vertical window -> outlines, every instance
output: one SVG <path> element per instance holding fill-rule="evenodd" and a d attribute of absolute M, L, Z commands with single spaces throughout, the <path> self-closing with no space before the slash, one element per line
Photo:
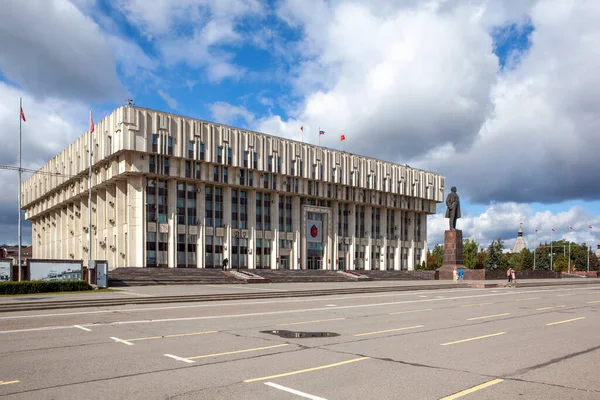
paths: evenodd
<path fill-rule="evenodd" d="M 163 174 L 168 175 L 170 175 L 170 166 L 169 159 L 167 158 L 165 158 L 163 162 Z"/>
<path fill-rule="evenodd" d="M 253 167 L 254 169 L 258 169 L 258 158 L 257 153 L 253 153 Z"/>
<path fill-rule="evenodd" d="M 173 137 L 169 136 L 168 139 L 167 154 L 172 155 L 173 155 Z"/>
<path fill-rule="evenodd" d="M 281 160 L 281 156 L 277 156 L 277 172 L 280 173 L 281 173 L 282 169 Z"/>
<path fill-rule="evenodd" d="M 263 208 L 262 204 L 263 202 L 262 193 L 258 192 L 256 194 L 256 205 L 255 203 L 256 211 L 256 228 L 257 230 L 261 230 L 263 229 L 262 216 L 262 208 Z M 257 250 L 259 246 L 257 243 Z"/>
<path fill-rule="evenodd" d="M 268 157 L 268 171 L 271 172 L 273 171 L 273 157 L 272 155 Z"/>
<path fill-rule="evenodd" d="M 203 161 L 205 160 L 205 145 L 204 143 L 200 143 L 200 160 Z"/>
<path fill-rule="evenodd" d="M 279 221 L 278 228 L 281 233 L 282 232 L 284 231 L 285 211 L 284 206 L 285 196 L 280 196 L 279 198 L 279 202 L 278 206 L 279 214 L 278 223 Z"/>
<path fill-rule="evenodd" d="M 185 253 L 186 245 L 186 238 L 184 234 L 178 234 L 177 237 L 177 266 L 180 267 L 185 267 L 186 265 L 186 251 Z"/>
<path fill-rule="evenodd" d="M 195 166 L 195 179 L 201 179 L 201 164 L 199 163 L 198 162 Z"/>
<path fill-rule="evenodd" d="M 222 163 L 223 159 L 223 148 L 224 147 L 221 146 L 217 147 L 217 161 L 218 163 Z"/>
<path fill-rule="evenodd" d="M 294 176 L 295 174 L 295 168 L 296 160 L 291 160 L 290 165 L 290 175 Z"/>
<path fill-rule="evenodd" d="M 241 169 L 239 173 L 239 185 L 245 185 L 245 170 Z"/>
<path fill-rule="evenodd" d="M 248 151 L 244 151 L 243 160 L 243 164 L 244 168 L 248 168 L 249 154 L 249 152 Z"/>
<path fill-rule="evenodd" d="M 239 218 L 238 205 L 239 200 L 238 197 L 238 190 L 234 189 L 232 189 L 231 193 L 231 227 L 236 230 L 239 226 L 238 222 Z"/>
<path fill-rule="evenodd" d="M 149 158 L 149 172 L 151 173 L 155 173 L 156 171 L 156 158 L 154 155 L 150 155 Z"/>
<path fill-rule="evenodd" d="M 167 205 L 168 193 L 166 181 L 158 181 L 158 223 L 167 223 Z"/>
<path fill-rule="evenodd" d="M 158 152 L 158 134 L 152 134 L 152 152 Z"/>
<path fill-rule="evenodd" d="M 223 189 L 219 187 L 215 187 L 215 227 L 222 227 L 223 225 L 223 211 L 224 213 L 223 203 L 224 199 L 223 198 Z"/>
<path fill-rule="evenodd" d="M 197 224 L 196 201 L 196 187 L 192 184 L 187 184 L 187 221 L 188 225 L 193 225 Z"/>
<path fill-rule="evenodd" d="M 195 142 L 190 140 L 189 142 L 188 140 L 188 158 L 194 159 L 194 146 Z"/>
<path fill-rule="evenodd" d="M 177 224 L 185 224 L 185 217 L 186 211 L 185 196 L 186 192 L 184 183 L 178 183 L 177 186 Z"/>
<path fill-rule="evenodd" d="M 266 189 L 270 188 L 269 187 L 269 178 L 268 173 L 264 173 L 263 176 L 263 187 Z"/>
<path fill-rule="evenodd" d="M 232 150 L 233 149 L 229 148 L 227 150 L 227 163 L 230 165 L 232 165 Z"/>
<path fill-rule="evenodd" d="M 213 193 L 213 186 L 206 186 L 205 189 L 205 224 L 210 227 L 214 226 L 214 219 L 213 221 L 214 216 Z"/>
<path fill-rule="evenodd" d="M 228 169 L 229 168 L 225 167 L 223 169 L 223 181 L 224 183 L 228 183 Z"/>
<path fill-rule="evenodd" d="M 208 236 L 208 234 L 205 238 L 205 249 L 204 247 L 205 255 L 205 267 L 208 268 L 214 268 L 215 266 L 214 262 L 213 249 L 213 236 Z"/>
<path fill-rule="evenodd" d="M 286 205 L 285 210 L 286 208 L 285 220 L 285 224 L 286 232 L 292 232 L 292 197 L 290 196 L 286 196 Z"/>
<path fill-rule="evenodd" d="M 247 192 L 243 190 L 241 191 L 240 192 L 240 206 L 239 210 L 240 222 L 240 228 L 243 229 L 248 229 L 248 203 Z"/>
<path fill-rule="evenodd" d="M 146 266 L 156 266 L 157 262 L 157 254 L 156 252 L 157 248 L 156 237 L 156 232 L 146 232 Z"/>
<path fill-rule="evenodd" d="M 215 182 L 219 182 L 219 167 L 217 166 L 213 166 L 213 179 Z"/>
<path fill-rule="evenodd" d="M 253 173 L 252 171 L 248 171 L 248 185 L 252 187 L 253 187 Z"/>
<path fill-rule="evenodd" d="M 151 179 L 147 179 L 146 184 L 146 222 L 157 222 L 156 192 L 156 180 Z"/>
<path fill-rule="evenodd" d="M 303 177 L 304 173 L 303 175 L 304 169 L 304 164 L 302 160 L 300 160 L 299 172 L 299 176 L 302 177 Z"/>
<path fill-rule="evenodd" d="M 189 161 L 185 161 L 185 174 L 186 178 L 191 178 L 192 176 L 191 162 Z"/>
<path fill-rule="evenodd" d="M 264 230 L 271 230 L 271 203 L 270 194 L 265 193 L 264 195 L 263 193 L 263 202 L 264 226 Z"/>
<path fill-rule="evenodd" d="M 188 267 L 195 267 L 196 265 L 196 255 L 197 239 L 197 235 L 188 235 L 187 254 L 187 263 Z"/>

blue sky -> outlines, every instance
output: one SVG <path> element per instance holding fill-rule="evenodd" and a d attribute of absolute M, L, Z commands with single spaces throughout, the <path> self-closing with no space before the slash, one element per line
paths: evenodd
<path fill-rule="evenodd" d="M 0 44 L 5 50 L 0 63 L 0 119 L 6 128 L 0 135 L 8 145 L 0 151 L 0 165 L 16 165 L 16 147 L 9 135 L 18 128 L 12 110 L 22 96 L 28 120 L 24 138 L 26 167 L 36 169 L 86 130 L 88 109 L 93 109 L 96 122 L 132 97 L 138 105 L 301 140 L 300 125 L 306 126 L 305 141 L 317 144 L 319 127 L 326 131 L 322 145 L 339 148 L 339 134 L 346 135 L 345 150 L 441 173 L 446 177 L 446 187 L 457 186 L 465 214 L 458 227 L 484 245 L 501 236 L 510 247 L 520 221 L 527 232 L 547 232 L 574 224 L 578 229 L 571 239 L 578 241 L 597 239 L 600 230 L 585 231 L 588 225 L 600 226 L 600 189 L 596 183 L 600 97 L 592 88 L 599 86 L 600 78 L 588 72 L 600 68 L 598 44 L 585 41 L 600 33 L 594 18 L 600 16 L 600 6 L 560 0 L 509 2 L 498 0 L 475 0 L 471 2 L 362 0 L 155 0 L 151 8 L 143 0 L 32 0 L 22 5 L 18 0 L 7 0 L 10 4 L 0 23 Z M 6 170 L 0 176 L 9 194 L 0 205 L 0 242 L 15 242 L 16 177 Z M 447 223 L 440 214 L 430 217 L 428 244 L 440 243 Z M 44 141 L 32 134 L 43 130 Z"/>

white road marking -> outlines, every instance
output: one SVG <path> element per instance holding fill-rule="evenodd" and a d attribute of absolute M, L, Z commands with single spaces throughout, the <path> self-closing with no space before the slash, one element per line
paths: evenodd
<path fill-rule="evenodd" d="M 126 290 L 121 290 L 123 291 L 119 291 L 119 293 L 135 296 L 142 297 L 155 297 L 158 295 L 147 294 L 134 292 Z"/>
<path fill-rule="evenodd" d="M 110 337 L 110 339 L 112 339 L 116 342 L 122 343 L 130 346 L 133 346 L 134 344 L 130 342 L 114 337 Z"/>
<path fill-rule="evenodd" d="M 21 315 L 0 317 L 0 320 L 36 318 L 63 316 L 98 314 L 128 312 L 135 312 L 154 311 L 180 309 L 195 308 L 223 307 L 228 306 L 258 305 L 271 304 L 314 302 L 323 301 L 318 296 L 313 298 L 289 299 L 281 299 L 269 301 L 259 301 L 240 303 L 228 301 L 226 302 L 214 302 L 199 304 L 160 307 L 136 308 L 126 309 L 128 308 L 89 311 L 85 311 L 66 313 L 37 314 L 31 315 Z M 329 300 L 367 299 L 382 297 L 403 296 L 414 295 L 414 292 L 393 292 L 382 294 L 377 294 L 361 296 L 350 296 L 329 298 Z M 476 290 L 477 289 L 467 289 L 463 290 L 456 289 L 452 290 L 439 291 L 442 293 L 457 293 Z M 440 297 L 440 299 L 450 299 L 445 297 Z M 114 306 L 117 307 L 124 307 L 122 306 Z"/>
<path fill-rule="evenodd" d="M 286 292 L 291 290 L 285 289 L 281 289 L 263 288 L 248 286 L 244 286 L 241 284 L 239 285 L 232 286 L 218 285 L 207 285 L 207 286 L 223 288 L 228 288 L 243 289 L 248 290 L 267 291 L 273 291 Z"/>
<path fill-rule="evenodd" d="M 308 393 L 303 392 L 283 386 L 275 383 L 269 382 L 265 382 L 264 384 L 271 387 L 302 397 L 313 400 L 327 400 L 324 398 L 320 397 L 308 394 Z"/>
<path fill-rule="evenodd" d="M 265 315 L 275 315 L 300 313 L 329 310 L 332 308 L 324 307 L 302 309 L 276 311 L 270 312 L 261 312 L 242 314 L 233 314 L 213 316 L 188 317 L 164 319 L 153 319 L 122 321 L 106 323 L 78 324 L 81 326 L 91 327 L 155 323 L 202 320 L 235 318 L 260 316 Z M 373 307 L 392 305 L 411 304 L 415 303 L 467 299 L 496 296 L 512 296 L 523 293 L 535 293 L 548 290 L 545 290 L 541 290 L 522 292 L 507 292 L 494 294 L 490 293 L 477 295 L 411 300 L 380 303 L 339 306 L 335 309 L 347 309 Z M 64 326 L 52 326 L 15 330 L 0 331 L 0 334 L 6 334 L 24 332 L 67 329 L 72 329 L 74 325 L 68 325 Z M 148 309 L 138 309 L 144 311 L 152 310 L 152 311 L 178 308 L 201 307 L 202 305 L 195 306 L 171 307 L 159 307 Z M 118 313 L 119 312 L 128 312 L 133 310 L 123 309 L 125 310 L 106 310 L 106 312 Z M 239 306 L 246 304 L 266 304 L 263 302 L 257 303 L 234 303 L 229 305 Z M 81 314 L 98 313 L 96 312 L 82 312 L 84 313 L 59 314 L 62 315 L 77 315 Z M 357 297 L 346 297 L 350 299 L 357 299 Z M 314 299 L 310 301 L 319 301 L 319 299 Z M 32 316 L 20 316 L 23 318 Z M 50 314 L 40 316 L 50 316 Z M 7 320 L 12 317 L 6 317 Z"/>
<path fill-rule="evenodd" d="M 337 305 L 335 304 L 327 304 L 326 307 L 337 307 Z"/>
<path fill-rule="evenodd" d="M 164 356 L 172 358 L 176 360 L 188 363 L 195 363 L 195 361 L 191 360 L 181 357 L 170 354 L 164 354 Z"/>
<path fill-rule="evenodd" d="M 86 331 L 91 331 L 91 329 L 78 325 L 73 325 L 73 327 Z"/>

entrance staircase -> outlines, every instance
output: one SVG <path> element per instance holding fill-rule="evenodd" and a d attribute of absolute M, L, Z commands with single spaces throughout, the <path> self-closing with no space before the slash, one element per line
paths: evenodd
<path fill-rule="evenodd" d="M 355 271 L 367 276 L 375 281 L 388 280 L 435 280 L 435 271 L 407 271 L 403 270 L 399 271 L 391 270 L 370 270 L 366 271 L 360 270 L 362 271 Z"/>
<path fill-rule="evenodd" d="M 273 283 L 283 283 L 290 282 L 288 283 L 317 282 L 346 282 L 353 281 L 353 279 L 342 275 L 333 270 L 273 270 L 265 269 L 263 270 L 253 270 L 253 273 L 268 279 Z"/>
<path fill-rule="evenodd" d="M 247 282 L 235 278 L 235 277 L 218 269 L 175 268 L 118 268 L 109 272 L 109 286 L 138 286 L 161 285 L 183 285 L 206 284 L 243 284 Z"/>

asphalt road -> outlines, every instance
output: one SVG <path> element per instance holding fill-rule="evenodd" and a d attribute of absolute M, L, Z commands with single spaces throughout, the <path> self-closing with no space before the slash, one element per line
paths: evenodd
<path fill-rule="evenodd" d="M 354 295 L 201 303 L 192 303 L 11 313 L 0 314 L 0 397 L 24 399 L 441 399 L 600 399 L 600 383 L 597 370 L 600 360 L 600 287 L 593 285 L 544 288 L 457 289 Z M 336 333 L 331 337 L 285 338 L 268 332 L 277 330 Z"/>

